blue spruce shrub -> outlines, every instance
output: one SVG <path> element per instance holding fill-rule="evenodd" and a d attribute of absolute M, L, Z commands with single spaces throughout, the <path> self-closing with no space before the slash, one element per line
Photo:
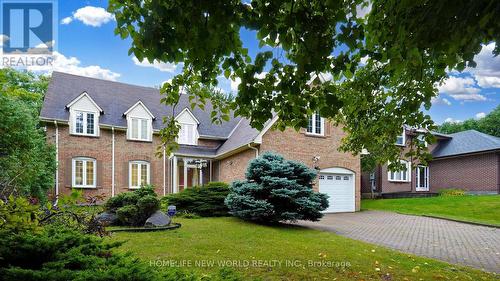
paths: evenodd
<path fill-rule="evenodd" d="M 230 188 L 230 194 L 226 197 L 225 202 L 231 214 L 243 219 L 265 223 L 275 223 L 283 221 L 289 221 L 306 220 L 317 221 L 324 215 L 320 212 L 328 208 L 328 196 L 325 194 L 313 192 L 312 184 L 316 176 L 316 171 L 299 162 L 287 160 L 282 156 L 274 153 L 267 152 L 250 162 L 246 172 L 246 180 L 233 182 Z"/>

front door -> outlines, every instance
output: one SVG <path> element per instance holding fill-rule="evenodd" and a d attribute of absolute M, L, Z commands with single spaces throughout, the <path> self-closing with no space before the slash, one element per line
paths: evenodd
<path fill-rule="evenodd" d="M 423 166 L 419 165 L 416 169 L 416 191 L 429 191 L 429 170 L 428 166 Z"/>

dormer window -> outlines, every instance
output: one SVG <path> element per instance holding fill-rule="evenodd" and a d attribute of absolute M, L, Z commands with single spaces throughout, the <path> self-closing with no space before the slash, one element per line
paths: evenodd
<path fill-rule="evenodd" d="M 95 130 L 96 126 L 95 121 L 96 123 L 95 113 L 93 112 L 89 112 L 75 111 L 74 116 L 75 116 L 74 121 L 74 132 L 72 132 L 76 134 L 87 135 L 96 135 Z"/>
<path fill-rule="evenodd" d="M 196 132 L 196 125 L 194 124 L 185 124 L 181 123 L 180 126 L 181 127 L 179 133 L 178 143 L 181 144 L 196 145 L 196 138 L 195 140 Z"/>
<path fill-rule="evenodd" d="M 324 136 L 324 118 L 321 117 L 319 113 L 315 113 L 310 116 L 309 117 L 307 130 L 307 134 Z"/>
<path fill-rule="evenodd" d="M 154 118 L 152 114 L 143 103 L 139 101 L 127 110 L 124 114 L 127 119 L 127 137 L 129 140 L 144 141 L 152 141 L 152 122 Z"/>
<path fill-rule="evenodd" d="M 179 123 L 180 129 L 177 141 L 179 144 L 192 145 L 197 145 L 199 135 L 197 129 L 199 122 L 189 109 L 185 108 L 181 113 L 179 113 L 175 119 Z"/>
<path fill-rule="evenodd" d="M 151 133 L 150 132 L 150 125 L 149 125 L 151 121 L 147 119 L 137 118 L 131 117 L 130 120 L 131 128 L 131 132 L 130 139 L 137 140 L 149 141 Z"/>
<path fill-rule="evenodd" d="M 403 146 L 405 146 L 406 138 L 405 129 L 403 129 L 402 134 L 397 136 L 396 143 L 396 145 Z"/>
<path fill-rule="evenodd" d="M 86 92 L 84 92 L 70 103 L 66 106 L 70 112 L 70 130 L 71 134 L 77 135 L 88 136 L 99 136 L 99 116 L 102 110 L 92 99 Z"/>

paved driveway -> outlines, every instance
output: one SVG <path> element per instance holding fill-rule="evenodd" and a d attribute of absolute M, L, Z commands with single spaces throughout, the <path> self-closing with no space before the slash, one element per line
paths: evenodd
<path fill-rule="evenodd" d="M 500 273 L 500 229 L 473 225 L 438 219 L 378 211 L 365 211 L 355 213 L 327 214 L 320 222 L 298 222 L 304 226 L 334 232 L 340 235 L 384 246 L 405 252 L 442 260 L 447 262 L 469 266 L 494 272 Z"/>

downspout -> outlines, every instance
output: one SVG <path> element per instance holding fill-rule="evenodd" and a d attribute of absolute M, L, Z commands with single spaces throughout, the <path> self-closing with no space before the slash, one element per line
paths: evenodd
<path fill-rule="evenodd" d="M 56 156 L 56 166 L 55 185 L 55 195 L 56 201 L 55 199 L 54 205 L 57 205 L 58 201 L 59 193 L 59 146 L 58 148 L 59 140 L 59 133 L 58 128 L 57 121 L 54 120 L 55 130 L 55 136 Z"/>
<path fill-rule="evenodd" d="M 256 154 L 255 158 L 258 158 L 259 156 L 259 149 L 255 147 L 254 148 L 251 144 L 247 144 L 249 145 L 247 146 L 255 151 L 255 156 Z"/>
<path fill-rule="evenodd" d="M 113 125 L 112 128 L 112 166 L 112 194 L 111 194 L 113 198 L 115 195 L 115 133 Z"/>
<path fill-rule="evenodd" d="M 163 196 L 167 195 L 166 194 L 166 161 L 165 150 L 165 146 L 163 146 Z"/>

